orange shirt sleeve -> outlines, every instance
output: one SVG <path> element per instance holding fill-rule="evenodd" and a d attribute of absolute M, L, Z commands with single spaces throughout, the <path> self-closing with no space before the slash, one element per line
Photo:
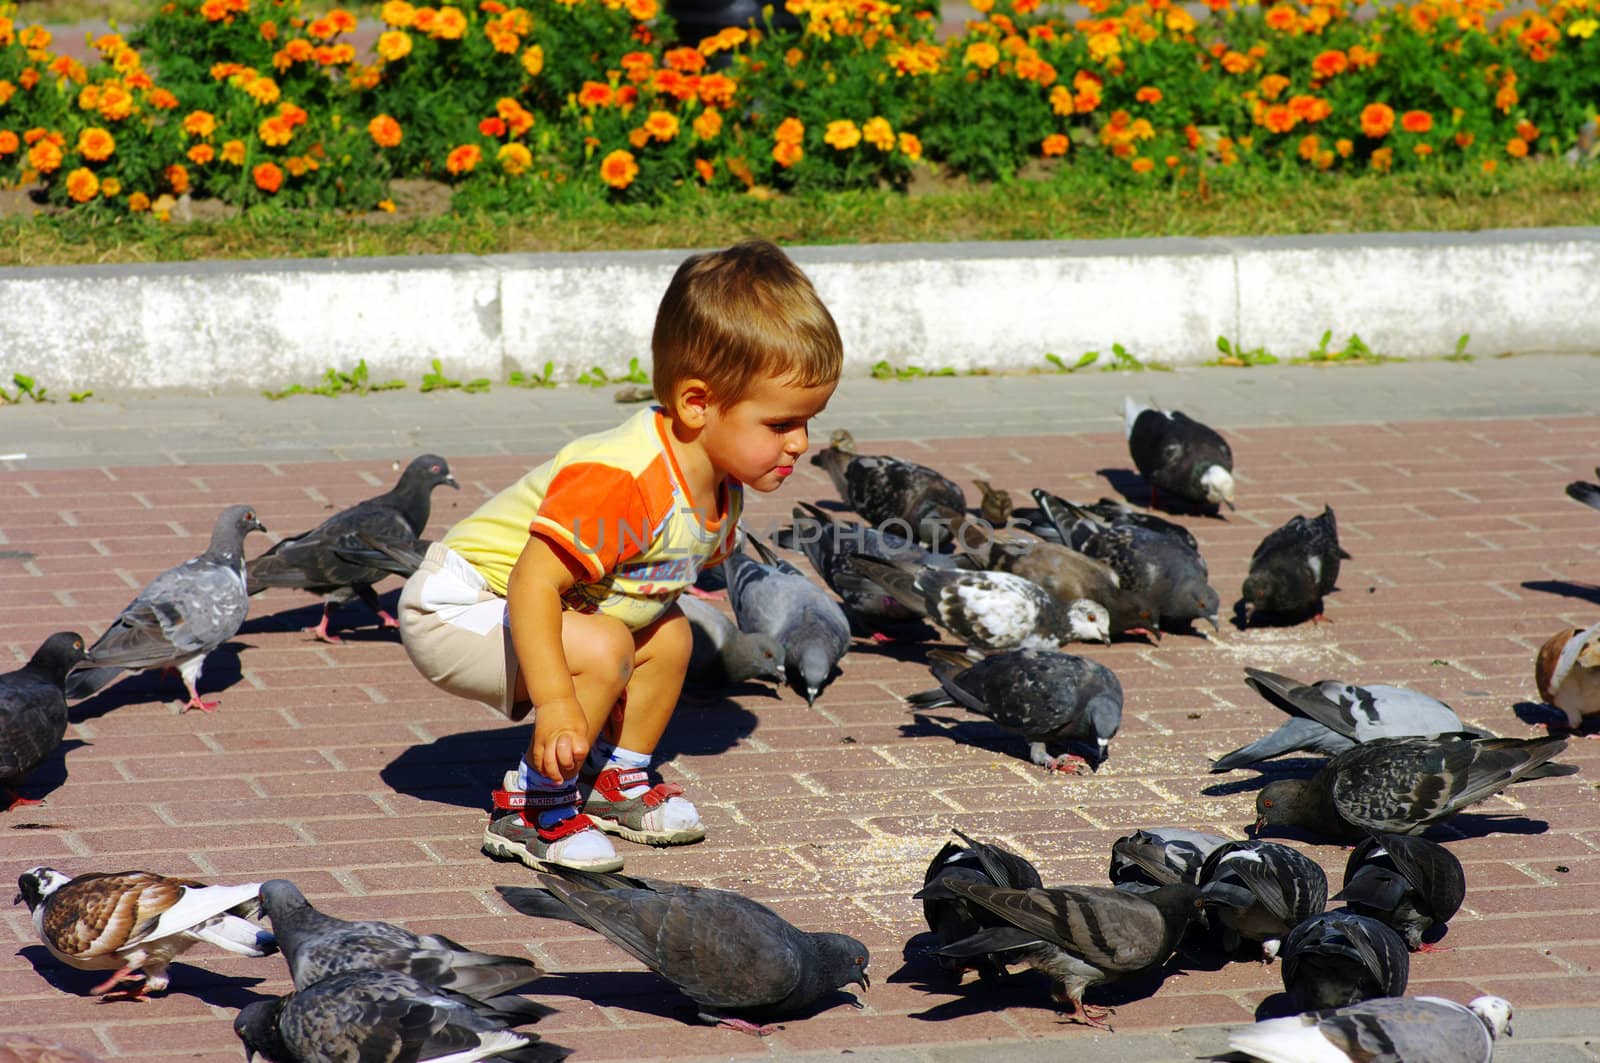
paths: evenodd
<path fill-rule="evenodd" d="M 598 579 L 648 548 L 653 533 L 637 480 L 626 470 L 595 462 L 576 462 L 555 472 L 529 530 L 542 538 L 589 573 L 591 579 Z"/>

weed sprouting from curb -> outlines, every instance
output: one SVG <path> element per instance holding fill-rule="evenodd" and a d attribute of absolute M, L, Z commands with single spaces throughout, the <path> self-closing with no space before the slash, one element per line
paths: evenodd
<path fill-rule="evenodd" d="M 541 372 L 537 374 L 513 371 L 508 378 L 508 384 L 515 387 L 532 388 L 556 388 L 557 383 L 553 376 L 554 368 L 553 360 L 547 360 Z"/>
<path fill-rule="evenodd" d="M 47 397 L 47 389 L 38 385 L 34 377 L 20 373 L 14 373 L 11 380 L 16 387 L 16 391 L 8 391 L 0 385 L 0 405 L 20 404 L 26 399 L 38 403 L 53 402 L 54 400 Z"/>
<path fill-rule="evenodd" d="M 310 386 L 295 384 L 279 391 L 263 391 L 263 395 L 269 399 L 276 400 L 299 394 L 313 394 L 330 397 L 346 394 L 364 395 L 370 392 L 402 389 L 406 387 L 405 382 L 398 379 L 380 382 L 371 381 L 366 361 L 362 358 L 349 373 L 331 367 L 325 370 L 321 383 Z"/>
<path fill-rule="evenodd" d="M 629 369 L 625 374 L 614 377 L 608 375 L 604 369 L 597 365 L 579 375 L 576 382 L 581 385 L 593 387 L 600 387 L 617 384 L 634 384 L 643 385 L 649 383 L 649 376 L 641 366 L 638 357 L 630 358 Z"/>
<path fill-rule="evenodd" d="M 477 378 L 464 382 L 447 376 L 443 373 L 441 360 L 433 359 L 431 363 L 431 371 L 424 373 L 419 390 L 424 393 L 440 390 L 460 390 L 467 393 L 480 393 L 489 391 L 492 383 L 487 377 Z"/>
<path fill-rule="evenodd" d="M 1215 342 L 1221 356 L 1206 363 L 1211 366 L 1222 366 L 1243 367 L 1279 364 L 1279 358 L 1260 346 L 1246 350 L 1236 341 L 1231 341 L 1220 335 Z"/>

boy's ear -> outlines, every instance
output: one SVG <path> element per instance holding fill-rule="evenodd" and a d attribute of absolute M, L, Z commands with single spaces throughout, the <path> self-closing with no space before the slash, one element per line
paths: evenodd
<path fill-rule="evenodd" d="M 672 397 L 674 418 L 687 428 L 696 429 L 704 427 L 707 413 L 712 401 L 709 386 L 704 380 L 696 378 L 687 378 L 677 383 Z"/>

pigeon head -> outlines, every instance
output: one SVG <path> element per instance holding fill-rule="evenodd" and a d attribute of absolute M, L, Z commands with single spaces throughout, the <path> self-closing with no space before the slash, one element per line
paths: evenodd
<path fill-rule="evenodd" d="M 258 519 L 254 507 L 240 504 L 230 506 L 223 510 L 216 521 L 207 554 L 215 559 L 242 557 L 243 541 L 251 531 L 266 531 L 265 527 Z"/>
<path fill-rule="evenodd" d="M 278 1015 L 282 1000 L 258 1000 L 243 1008 L 234 1021 L 234 1031 L 243 1044 L 247 1063 L 259 1053 L 263 1058 L 274 1062 L 292 1059 L 296 1057 L 284 1041 L 278 1027 Z"/>
<path fill-rule="evenodd" d="M 1198 618 L 1206 620 L 1210 623 L 1215 631 L 1220 631 L 1219 615 L 1220 603 L 1220 598 L 1217 591 L 1208 584 L 1202 584 L 1201 588 L 1196 593 L 1195 606 Z"/>
<path fill-rule="evenodd" d="M 275 922 L 279 921 L 292 912 L 310 907 L 309 903 L 300 890 L 291 881 L 283 879 L 275 879 L 262 883 L 259 892 L 260 903 L 268 918 Z"/>
<path fill-rule="evenodd" d="M 424 454 L 412 460 L 402 474 L 400 484 L 401 488 L 414 484 L 428 490 L 442 484 L 459 490 L 460 486 L 452 474 L 447 461 L 443 457 L 433 454 Z"/>
<path fill-rule="evenodd" d="M 1316 821 L 1316 795 L 1313 787 L 1307 780 L 1285 779 L 1271 782 L 1258 793 L 1256 804 L 1257 816 L 1253 830 L 1258 834 L 1268 825 L 1293 825 Z"/>
<path fill-rule="evenodd" d="M 75 664 L 85 658 L 85 648 L 83 638 L 75 632 L 58 632 L 48 637 L 30 659 L 28 667 L 48 676 L 58 684 L 64 683 L 67 674 Z"/>
<path fill-rule="evenodd" d="M 798 654 L 791 654 L 785 670 L 787 676 L 791 678 L 797 674 L 809 705 L 814 703 L 823 685 L 828 679 L 833 667 L 833 661 L 826 646 L 814 640 L 808 642 L 801 647 Z"/>
<path fill-rule="evenodd" d="M 1215 505 L 1226 504 L 1230 510 L 1235 510 L 1235 487 L 1233 475 L 1228 469 L 1220 465 L 1211 465 L 1205 469 L 1200 478 L 1200 486 L 1208 503 Z"/>
<path fill-rule="evenodd" d="M 1552 704 L 1556 688 L 1561 684 L 1556 674 L 1565 650 L 1570 641 L 1579 634 L 1577 628 L 1566 628 L 1549 638 L 1542 646 L 1536 659 L 1535 668 L 1535 676 L 1537 687 L 1541 700 L 1547 704 Z"/>
<path fill-rule="evenodd" d="M 1502 1034 L 1512 1036 L 1511 1022 L 1513 1017 L 1513 1008 L 1509 1001 L 1497 996 L 1485 995 L 1473 999 L 1467 1006 L 1483 1023 L 1489 1032 L 1492 1039 L 1496 1039 Z"/>
<path fill-rule="evenodd" d="M 1085 709 L 1085 715 L 1092 725 L 1096 741 L 1098 758 L 1103 761 L 1106 755 L 1110 739 L 1114 737 L 1119 729 L 1123 711 L 1123 706 L 1120 691 L 1114 692 L 1107 691 L 1096 695 L 1090 699 Z"/>
<path fill-rule="evenodd" d="M 822 932 L 813 934 L 819 957 L 819 969 L 827 983 L 833 988 L 840 988 L 848 984 L 857 984 L 863 989 L 870 989 L 870 979 L 867 968 L 871 955 L 866 946 L 854 938 L 839 933 Z"/>
<path fill-rule="evenodd" d="M 1068 639 L 1077 641 L 1110 643 L 1109 612 L 1105 607 L 1089 599 L 1077 599 L 1068 604 L 1066 626 Z"/>
<path fill-rule="evenodd" d="M 38 866 L 23 872 L 18 879 L 19 893 L 13 898 L 13 904 L 21 901 L 25 902 L 30 912 L 36 909 L 43 901 L 57 890 L 71 881 L 70 877 L 52 868 L 45 866 Z"/>
<path fill-rule="evenodd" d="M 754 678 L 770 679 L 781 685 L 786 682 L 785 655 L 782 645 L 770 634 L 759 632 L 746 634 L 732 642 L 724 658 L 724 665 L 729 683 L 739 683 Z"/>

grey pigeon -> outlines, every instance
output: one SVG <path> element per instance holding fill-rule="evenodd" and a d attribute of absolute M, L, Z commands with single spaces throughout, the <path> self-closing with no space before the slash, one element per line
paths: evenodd
<path fill-rule="evenodd" d="M 850 433 L 840 430 L 833 433 L 829 446 L 812 455 L 811 462 L 827 472 L 840 496 L 869 524 L 881 531 L 896 533 L 931 547 L 952 541 L 970 523 L 966 511 L 967 503 L 962 487 L 930 467 L 888 456 L 859 454 Z"/>
<path fill-rule="evenodd" d="M 698 1005 L 701 1020 L 760 1035 L 768 1030 L 757 1023 L 795 1016 L 848 983 L 870 988 L 868 948 L 846 934 L 802 931 L 767 907 L 737 893 L 615 874 L 600 874 L 558 867 L 538 876 L 544 888 L 496 887 L 509 904 L 523 914 L 562 919 L 591 927 L 669 981 Z"/>
<path fill-rule="evenodd" d="M 1075 504 L 1040 487 L 1030 492 L 1039 508 L 1025 511 L 1019 521 L 1026 529 L 1043 538 L 1081 550 L 1086 540 L 1096 534 L 1102 526 L 1132 525 L 1166 536 L 1198 553 L 1198 544 L 1192 533 L 1182 526 L 1151 513 L 1135 509 L 1120 501 L 1104 498 L 1093 504 Z"/>
<path fill-rule="evenodd" d="M 1210 853 L 1230 840 L 1222 836 L 1175 827 L 1139 829 L 1113 843 L 1108 873 L 1111 883 L 1117 888 L 1136 893 L 1145 893 L 1162 886 L 1181 882 L 1197 886 L 1200 870 Z"/>
<path fill-rule="evenodd" d="M 61 745 L 69 720 L 63 689 L 68 672 L 85 655 L 82 637 L 72 632 L 59 632 L 46 639 L 22 668 L 0 675 L 0 784 L 9 799 L 5 811 L 24 805 L 38 805 L 42 800 L 23 798 L 14 788 Z"/>
<path fill-rule="evenodd" d="M 1242 587 L 1244 622 L 1248 625 L 1257 614 L 1295 618 L 1310 614 L 1314 620 L 1322 616 L 1322 598 L 1334 589 L 1339 575 L 1341 561 L 1351 557 L 1339 545 L 1335 516 L 1330 506 L 1325 506 L 1323 513 L 1312 520 L 1298 515 L 1267 535 L 1253 553 L 1249 570 Z"/>
<path fill-rule="evenodd" d="M 857 555 L 853 564 L 869 579 L 904 604 L 919 611 L 973 648 L 991 653 L 1019 648 L 1052 649 L 1073 639 L 1110 642 L 1109 613 L 1102 604 L 1086 600 L 1064 602 L 1030 580 L 1004 572 L 973 572 L 906 563 L 895 564 Z"/>
<path fill-rule="evenodd" d="M 959 879 L 947 880 L 948 889 L 999 916 L 1006 926 L 982 930 L 940 950 L 940 955 L 960 959 L 990 954 L 1044 971 L 1054 980 L 1053 999 L 1070 1007 L 1073 1019 L 1095 1028 L 1109 1030 L 1105 1019 L 1111 1009 L 1084 1003 L 1085 989 L 1102 982 L 1140 976 L 1165 963 L 1190 923 L 1202 915 L 1203 899 L 1195 887 L 1185 884 L 1166 886 L 1141 895 L 1104 887 L 1077 887 L 1012 889 Z"/>
<path fill-rule="evenodd" d="M 1259 942 L 1264 963 L 1269 962 L 1279 952 L 1283 937 L 1302 921 L 1325 910 L 1329 887 L 1322 867 L 1294 848 L 1273 842 L 1255 841 L 1232 841 L 1212 851 L 1198 875 L 1198 884 L 1209 902 L 1213 903 L 1221 922 L 1224 948 L 1235 952 L 1240 939 Z"/>
<path fill-rule="evenodd" d="M 543 970 L 529 958 L 476 952 L 437 934 L 421 935 L 382 921 L 346 921 L 318 911 L 291 881 L 276 878 L 260 885 L 260 902 L 289 967 L 295 987 L 302 990 L 334 974 L 352 970 L 373 969 L 400 971 L 428 984 L 482 1000 L 497 997 L 542 976 Z"/>
<path fill-rule="evenodd" d="M 1452 709 L 1442 701 L 1406 688 L 1380 684 L 1359 684 L 1327 679 L 1310 685 L 1266 670 L 1246 667 L 1247 684 L 1270 703 L 1291 717 L 1269 734 L 1216 760 L 1211 773 L 1226 772 L 1296 751 L 1333 755 L 1375 738 L 1436 734 L 1469 730 Z"/>
<path fill-rule="evenodd" d="M 1600 511 L 1600 484 L 1593 484 L 1582 481 L 1574 481 L 1566 486 L 1565 491 L 1567 495 L 1573 499 Z M 1600 468 L 1595 468 L 1596 477 L 1600 479 Z"/>
<path fill-rule="evenodd" d="M 423 538 L 408 542 L 401 540 L 381 540 L 364 529 L 341 537 L 334 545 L 333 552 L 345 562 L 408 578 L 420 567 L 432 542 Z"/>
<path fill-rule="evenodd" d="M 1263 1021 L 1230 1033 L 1228 1047 L 1262 1063 L 1491 1063 L 1497 1037 L 1511 1034 L 1512 1006 L 1502 998 L 1488 995 L 1475 998 L 1466 1006 L 1438 997 L 1384 997 L 1342 1007 Z"/>
<path fill-rule="evenodd" d="M 65 694 L 73 699 L 90 696 L 126 670 L 172 668 L 177 670 L 190 696 L 182 711 L 195 708 L 212 712 L 218 703 L 202 701 L 195 687 L 206 656 L 236 634 L 248 614 L 243 543 L 249 531 L 266 531 L 249 505 L 232 505 L 218 516 L 208 548 L 196 557 L 160 574 L 126 607 L 88 651 L 83 662 L 70 674 Z"/>
<path fill-rule="evenodd" d="M 1382 922 L 1339 908 L 1307 918 L 1288 934 L 1281 951 L 1281 974 L 1284 986 L 1298 1008 L 1303 1010 L 1341 1007 L 1377 997 L 1395 997 L 1403 995 L 1409 979 L 1409 956 L 1402 938 Z"/>
<path fill-rule="evenodd" d="M 1446 847 L 1426 839 L 1396 834 L 1382 834 L 1367 838 L 1351 853 L 1344 872 L 1343 888 L 1333 899 L 1343 900 L 1350 910 L 1378 919 L 1401 934 L 1411 951 L 1446 951 L 1421 939 L 1432 927 L 1444 925 L 1460 908 L 1466 895 L 1465 873 L 1459 860 Z"/>
<path fill-rule="evenodd" d="M 1105 563 L 1062 544 L 1039 540 L 997 540 L 989 544 L 985 566 L 992 570 L 1017 575 L 1037 584 L 1059 600 L 1069 603 L 1078 600 L 1092 601 L 1106 607 L 1109 632 L 1120 633 L 1143 629 L 1150 618 L 1121 587 L 1116 573 Z"/>
<path fill-rule="evenodd" d="M 979 660 L 937 649 L 930 654 L 930 667 L 941 688 L 910 695 L 905 699 L 915 710 L 958 705 L 1027 740 L 1031 762 L 1052 770 L 1075 772 L 1088 767 L 1084 758 L 1070 753 L 1052 757 L 1047 748 L 1050 743 L 1080 742 L 1093 747 L 1097 764 L 1105 760 L 1110 740 L 1120 727 L 1124 694 L 1115 673 L 1103 665 L 1081 657 L 1053 651 L 1018 650 L 990 655 Z"/>
<path fill-rule="evenodd" d="M 1166 624 L 1205 619 L 1218 629 L 1219 595 L 1209 584 L 1207 566 L 1199 553 L 1176 538 L 1134 523 L 1109 524 L 1069 503 L 1064 503 L 1070 516 L 1084 524 L 1080 551 L 1107 564 L 1117 576 L 1120 587 L 1143 615 L 1148 616 L 1152 630 L 1159 631 Z M 1053 503 L 1046 507 L 1053 512 Z"/>
<path fill-rule="evenodd" d="M 537 1035 L 513 1030 L 553 1013 L 553 1009 L 514 995 L 481 1001 L 427 984 L 399 971 L 366 969 L 340 972 L 279 999 L 258 1000 L 245 1006 L 235 1018 L 234 1031 L 244 1045 L 247 1061 L 258 1054 L 274 1063 L 420 1063 L 431 1060 L 452 1063 L 489 1059 L 526 1063 L 553 1063 L 568 1056 L 570 1050 L 541 1041 Z"/>
<path fill-rule="evenodd" d="M 325 597 L 322 618 L 316 627 L 307 629 L 323 642 L 341 641 L 327 631 L 333 606 L 357 596 L 377 614 L 385 627 L 397 627 L 399 623 L 382 609 L 372 585 L 389 573 L 389 568 L 354 563 L 339 551 L 341 540 L 360 532 L 376 543 L 391 543 L 413 550 L 429 519 L 432 489 L 442 484 L 460 488 L 443 457 L 426 453 L 410 461 L 393 489 L 340 511 L 309 531 L 283 539 L 249 563 L 247 577 L 251 595 L 271 587 L 302 589 Z"/>
<path fill-rule="evenodd" d="M 1234 508 L 1233 456 L 1227 443 L 1216 431 L 1180 412 L 1141 406 L 1131 398 L 1124 398 L 1125 429 L 1131 456 L 1139 472 L 1149 485 L 1153 503 L 1158 490 L 1193 504 Z"/>
<path fill-rule="evenodd" d="M 691 626 L 693 638 L 688 677 L 700 684 L 710 686 L 737 684 L 753 679 L 771 679 L 781 685 L 786 682 L 784 648 L 774 636 L 763 632 L 747 633 L 740 631 L 734 622 L 715 607 L 698 598 L 684 595 L 677 602 Z"/>
<path fill-rule="evenodd" d="M 1463 733 L 1415 737 L 1373 739 L 1335 756 L 1311 780 L 1285 779 L 1271 782 L 1257 795 L 1257 832 L 1269 824 L 1300 826 L 1323 838 L 1357 841 L 1367 832 L 1415 834 L 1535 773 L 1566 746 L 1566 738 L 1485 738 Z M 1539 777 L 1577 773 L 1577 766 L 1551 765 Z"/>
<path fill-rule="evenodd" d="M 799 684 L 809 705 L 813 702 L 850 646 L 850 623 L 839 603 L 791 564 L 777 556 L 755 536 L 746 535 L 763 560 L 755 561 L 738 548 L 723 563 L 727 571 L 728 599 L 739 627 L 745 633 L 770 635 L 784 648 L 784 668 L 789 681 Z"/>
<path fill-rule="evenodd" d="M 955 878 L 1002 887 L 1024 889 L 1044 886 L 1039 873 L 1030 861 L 1000 846 L 976 841 L 958 830 L 953 830 L 961 842 L 947 842 L 932 859 L 925 873 L 923 888 L 913 898 L 922 900 L 925 919 L 941 948 L 962 940 L 983 929 L 1005 925 L 1000 919 L 982 907 L 971 903 L 948 888 L 948 880 Z M 991 954 L 960 958 L 940 956 L 940 963 L 958 982 L 963 972 L 969 968 L 977 970 L 982 980 L 992 984 L 1005 974 L 1004 960 Z"/>

